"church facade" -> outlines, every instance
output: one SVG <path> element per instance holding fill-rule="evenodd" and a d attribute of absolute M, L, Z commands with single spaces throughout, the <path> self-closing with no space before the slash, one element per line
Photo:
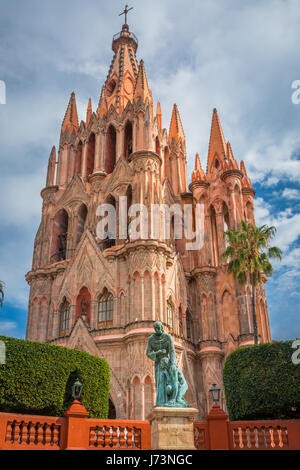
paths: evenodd
<path fill-rule="evenodd" d="M 112 44 L 114 54 L 96 111 L 89 100 L 85 121 L 78 122 L 75 94 L 71 95 L 62 124 L 58 150 L 53 146 L 49 159 L 46 184 L 41 193 L 43 202 L 41 222 L 35 239 L 32 269 L 26 276 L 30 291 L 26 339 L 80 349 L 105 358 L 111 368 L 111 415 L 121 419 L 145 419 L 155 401 L 154 372 L 153 362 L 146 356 L 146 345 L 156 320 L 161 320 L 165 331 L 173 336 L 178 364 L 188 383 L 187 402 L 199 410 L 199 419 L 204 417 L 210 405 L 209 390 L 214 382 L 222 389 L 222 370 L 225 358 L 235 347 L 254 343 L 250 286 L 239 286 L 219 258 L 225 248 L 223 233 L 226 228 L 236 228 L 242 219 L 254 223 L 254 192 L 243 162 L 237 163 L 229 142 L 225 141 L 217 111 L 213 110 L 206 172 L 202 167 L 197 153 L 191 181 L 188 187 L 186 146 L 184 132 L 177 106 L 174 104 L 169 130 L 163 129 L 161 108 L 158 102 L 155 108 L 143 61 L 136 61 L 137 39 L 125 23 L 120 33 L 114 36 Z M 97 208 L 102 204 L 110 204 L 118 215 L 121 202 L 125 197 L 128 209 L 135 204 L 143 204 L 151 212 L 151 205 L 158 204 L 166 207 L 191 205 L 195 224 L 197 203 L 204 208 L 203 226 L 204 230 L 203 243 L 199 249 L 187 250 L 185 237 L 176 238 L 174 232 L 174 215 L 171 219 L 170 238 L 164 238 L 160 230 L 156 237 L 133 237 L 129 230 L 122 237 L 117 217 L 115 238 L 100 238 L 97 234 Z M 256 296 L 259 343 L 271 340 L 264 284 L 257 287 Z M 148 227 L 154 222 L 149 214 Z M 222 406 L 226 407 L 223 393 Z M 128 216 L 128 228 L 132 219 Z"/>

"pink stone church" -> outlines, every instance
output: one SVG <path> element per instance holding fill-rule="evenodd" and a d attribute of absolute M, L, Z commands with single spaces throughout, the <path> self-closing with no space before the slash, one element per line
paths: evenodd
<path fill-rule="evenodd" d="M 165 329 L 173 337 L 178 363 L 188 383 L 187 402 L 199 410 L 199 419 L 204 417 L 210 405 L 208 392 L 214 382 L 222 389 L 222 370 L 225 358 L 235 347 L 254 343 L 250 286 L 241 287 L 226 270 L 219 258 L 225 248 L 223 237 L 224 228 L 236 228 L 241 220 L 254 222 L 254 192 L 243 162 L 237 163 L 229 142 L 225 141 L 217 111 L 213 109 L 206 173 L 202 168 L 198 153 L 195 160 L 195 167 L 188 187 L 186 145 L 184 132 L 178 109 L 174 104 L 169 130 L 163 128 L 160 102 L 155 107 L 142 59 L 138 64 L 136 56 L 138 41 L 125 23 L 121 32 L 113 37 L 112 47 L 114 55 L 95 112 L 89 100 L 85 120 L 79 124 L 74 91 L 71 95 L 62 124 L 58 152 L 54 146 L 50 154 L 45 188 L 41 192 L 43 201 L 41 222 L 35 238 L 32 269 L 25 275 L 30 287 L 29 309 L 26 338 L 79 349 L 106 359 L 111 368 L 110 418 L 145 419 L 155 401 L 154 366 L 145 353 L 148 336 L 153 333 L 153 322 L 160 319 Z M 118 211 L 121 196 L 126 196 L 128 207 L 140 202 L 150 209 L 151 204 L 181 205 L 191 204 L 195 213 L 196 204 L 204 204 L 204 244 L 199 250 L 186 250 L 186 239 L 176 239 L 171 225 L 171 238 L 154 237 L 133 239 L 128 232 L 124 240 L 117 231 L 115 239 L 98 237 L 96 228 L 99 221 L 96 211 L 100 204 L 109 203 Z M 264 285 L 260 285 L 256 291 L 259 343 L 271 340 Z M 222 392 L 222 407 L 227 407 Z"/>

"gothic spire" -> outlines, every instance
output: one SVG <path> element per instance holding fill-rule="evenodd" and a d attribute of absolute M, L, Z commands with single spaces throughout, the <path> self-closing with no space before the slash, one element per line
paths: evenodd
<path fill-rule="evenodd" d="M 72 92 L 64 118 L 62 125 L 62 132 L 64 132 L 67 128 L 70 134 L 71 134 L 73 130 L 77 132 L 79 126 L 78 121 L 77 107 L 76 104 L 75 94 L 76 93 Z"/>
<path fill-rule="evenodd" d="M 53 185 L 54 183 L 55 166 L 56 162 L 56 149 L 54 145 L 51 150 L 50 157 L 49 155 L 47 174 L 46 183 L 46 187 Z"/>
<path fill-rule="evenodd" d="M 122 112 L 128 102 L 133 100 L 134 87 L 138 71 L 138 65 L 136 57 L 136 52 L 138 45 L 137 39 L 134 34 L 129 31 L 129 27 L 127 24 L 123 24 L 122 31 L 114 36 L 113 39 L 112 48 L 114 52 L 114 56 L 111 64 L 105 84 L 106 94 L 108 110 L 112 104 L 118 112 Z"/>
<path fill-rule="evenodd" d="M 206 178 L 205 173 L 202 168 L 200 159 L 198 153 L 196 153 L 195 160 L 195 166 L 194 170 L 192 174 L 192 181 L 205 180 Z"/>
<path fill-rule="evenodd" d="M 173 107 L 172 115 L 170 123 L 169 132 L 169 138 L 170 140 L 175 139 L 176 142 L 178 142 L 180 138 L 185 142 L 185 138 L 183 128 L 180 117 L 178 109 L 176 104 L 174 104 Z"/>
<path fill-rule="evenodd" d="M 162 129 L 162 119 L 161 106 L 159 101 L 158 100 L 157 105 L 156 116 L 158 121 L 160 132 Z"/>
<path fill-rule="evenodd" d="M 223 160 L 226 153 L 226 145 L 225 140 L 219 118 L 216 108 L 213 112 L 211 128 L 209 146 L 208 152 L 207 167 L 207 173 L 211 172 L 213 167 L 218 167 Z"/>
<path fill-rule="evenodd" d="M 136 100 L 137 101 L 140 96 L 144 102 L 149 96 L 150 95 L 149 90 L 148 83 L 145 71 L 144 62 L 145 61 L 141 60 L 140 63 L 134 93 L 134 100 Z"/>
<path fill-rule="evenodd" d="M 108 110 L 108 108 L 106 96 L 106 90 L 104 85 L 102 88 L 98 106 L 97 111 L 98 115 L 102 118 L 104 114 L 106 114 Z"/>
<path fill-rule="evenodd" d="M 92 105 L 91 98 L 89 98 L 87 109 L 86 116 L 86 125 L 87 127 L 89 123 L 91 118 L 92 112 Z"/>

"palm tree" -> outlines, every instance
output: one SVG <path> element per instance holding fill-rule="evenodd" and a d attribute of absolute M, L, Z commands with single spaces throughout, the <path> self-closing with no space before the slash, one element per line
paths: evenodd
<path fill-rule="evenodd" d="M 253 320 L 254 340 L 256 345 L 258 342 L 257 319 L 256 315 L 255 296 L 256 286 L 263 281 L 263 275 L 272 276 L 273 268 L 269 258 L 277 258 L 281 260 L 281 250 L 275 246 L 270 247 L 270 241 L 274 238 L 276 231 L 276 227 L 264 225 L 260 227 L 242 221 L 239 227 L 234 230 L 228 230 L 224 232 L 224 236 L 226 243 L 226 250 L 221 256 L 222 260 L 228 262 L 228 270 L 240 284 L 244 285 L 249 281 L 252 287 L 252 306 Z"/>
<path fill-rule="evenodd" d="M 4 284 L 1 280 L 0 282 L 0 307 L 2 307 L 4 298 Z"/>

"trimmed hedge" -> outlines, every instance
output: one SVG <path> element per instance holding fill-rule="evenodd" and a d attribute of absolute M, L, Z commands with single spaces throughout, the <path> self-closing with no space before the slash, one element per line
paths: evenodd
<path fill-rule="evenodd" d="M 68 407 L 72 401 L 71 388 L 76 378 L 79 377 L 83 385 L 81 401 L 89 413 L 91 418 L 107 418 L 108 414 L 110 376 L 108 363 L 104 359 L 93 356 L 85 352 L 60 346 L 0 336 L 0 340 L 4 341 L 6 348 L 6 364 L 0 364 L 0 411 L 55 416 L 61 416 Z"/>
<path fill-rule="evenodd" d="M 295 350 L 291 348 L 293 341 L 284 341 L 241 347 L 232 352 L 226 359 L 223 374 L 227 407 L 229 412 L 230 420 L 282 419 L 300 418 L 300 366 L 292 363 L 291 357 Z"/>

